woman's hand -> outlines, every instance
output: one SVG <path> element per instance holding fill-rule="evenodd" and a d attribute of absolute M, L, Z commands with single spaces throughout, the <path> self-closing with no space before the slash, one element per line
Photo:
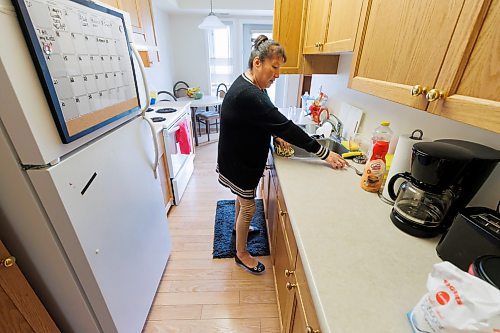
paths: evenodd
<path fill-rule="evenodd" d="M 341 169 L 347 166 L 347 162 L 338 154 L 334 152 L 330 151 L 329 155 L 328 156 L 325 160 L 332 168 L 337 169 Z"/>
<path fill-rule="evenodd" d="M 287 150 L 291 147 L 289 143 L 282 139 L 278 137 L 275 137 L 274 140 L 275 144 L 276 144 L 282 148 L 282 149 Z"/>

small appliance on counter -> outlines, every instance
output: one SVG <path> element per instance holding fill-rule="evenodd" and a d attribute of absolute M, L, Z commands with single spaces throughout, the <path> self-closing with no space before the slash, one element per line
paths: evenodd
<path fill-rule="evenodd" d="M 489 283 L 498 289 L 500 289 L 500 256 L 490 255 L 487 255 L 476 258 L 470 266 L 468 272 L 472 275 L 477 277 Z"/>
<path fill-rule="evenodd" d="M 467 149 L 473 154 L 473 159 L 467 166 L 462 175 L 458 180 L 456 186 L 459 191 L 459 196 L 454 200 L 443 221 L 445 228 L 450 228 L 449 227 L 458 213 L 459 210 L 466 207 L 493 171 L 500 160 L 500 151 L 477 143 L 462 140 L 450 139 L 442 139 L 434 141 L 452 144 Z"/>
<path fill-rule="evenodd" d="M 436 248 L 437 253 L 441 259 L 450 262 L 466 272 L 471 264 L 479 257 L 485 255 L 493 255 L 500 256 L 500 214 L 494 210 L 482 207 L 468 207 L 461 210 L 455 219 L 447 233 L 441 238 Z"/>
<path fill-rule="evenodd" d="M 485 182 L 500 160 L 500 151 L 474 142 L 452 139 L 441 139 L 433 142 L 425 142 L 414 144 L 412 152 L 411 172 L 396 174 L 389 180 L 388 191 L 392 199 L 396 200 L 391 215 L 391 219 L 396 226 L 402 230 L 417 237 L 432 237 L 444 232 L 449 228 L 458 212 L 468 204 Z M 402 183 L 397 194 L 394 191 L 395 180 L 403 178 L 407 181 Z"/>
<path fill-rule="evenodd" d="M 388 189 L 391 199 L 395 201 L 390 217 L 392 221 L 398 228 L 407 233 L 419 237 L 433 237 L 445 231 L 443 220 L 456 196 L 453 186 L 461 178 L 466 167 L 473 158 L 472 153 L 467 149 L 446 143 L 438 142 L 421 142 L 413 145 L 412 152 L 411 173 L 398 173 L 389 180 Z M 397 195 L 394 190 L 395 181 L 400 178 L 406 179 L 400 186 Z"/>

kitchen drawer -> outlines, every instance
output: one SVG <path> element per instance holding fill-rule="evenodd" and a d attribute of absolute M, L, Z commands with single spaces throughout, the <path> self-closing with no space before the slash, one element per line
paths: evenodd
<path fill-rule="evenodd" d="M 278 191 L 278 211 L 279 219 L 280 223 L 279 224 L 283 229 L 286 241 L 286 246 L 291 268 L 295 268 L 295 265 L 298 251 L 295 238 L 288 215 L 288 214 L 281 191 Z"/>

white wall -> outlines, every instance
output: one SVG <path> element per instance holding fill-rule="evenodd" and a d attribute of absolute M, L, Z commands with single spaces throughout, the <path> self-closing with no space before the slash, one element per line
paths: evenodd
<path fill-rule="evenodd" d="M 363 110 L 364 114 L 359 130 L 360 133 L 371 133 L 383 119 L 391 121 L 390 127 L 394 132 L 396 137 L 403 134 L 409 134 L 415 129 L 419 128 L 423 130 L 425 136 L 434 139 L 451 138 L 471 141 L 492 147 L 500 150 L 500 135 L 495 133 L 464 124 L 396 103 L 347 88 L 349 73 L 352 60 L 352 54 L 341 55 L 337 75 L 313 75 L 311 85 L 311 92 L 317 96 L 320 86 L 329 97 L 328 108 L 338 114 L 341 102 L 348 103 Z M 500 168 L 498 164 L 494 171 L 473 200 L 470 205 L 483 205 L 495 209 L 500 198 Z"/>
<path fill-rule="evenodd" d="M 198 14 L 170 14 L 170 22 L 169 22 L 171 34 L 169 44 L 172 50 L 173 62 L 173 69 L 172 76 L 174 83 L 181 80 L 186 82 L 192 87 L 199 87 L 205 93 L 210 91 L 208 59 L 208 49 L 207 32 L 197 28 L 206 15 Z"/>
<path fill-rule="evenodd" d="M 172 70 L 172 77 L 174 82 L 181 80 L 186 82 L 192 87 L 199 86 L 204 93 L 210 92 L 210 86 L 208 60 L 208 41 L 207 32 L 198 28 L 198 26 L 206 16 L 206 14 L 196 14 L 170 13 L 169 18 L 169 22 L 171 34 L 170 44 L 172 47 L 172 57 L 173 61 Z M 233 27 L 234 39 L 232 39 L 234 50 L 242 50 L 242 32 L 241 25 L 244 23 L 272 23 L 272 18 L 244 16 L 245 17 L 228 16 L 220 18 L 224 21 L 228 20 L 233 22 Z M 236 56 L 234 66 L 235 77 L 238 76 L 243 61 Z"/>
<path fill-rule="evenodd" d="M 171 34 L 168 14 L 157 7 L 153 5 L 153 11 L 159 56 L 160 61 L 158 63 L 154 58 L 154 64 L 149 68 L 145 68 L 150 90 L 154 90 L 158 91 L 163 90 L 171 91 L 173 86 L 172 69 L 172 48 L 170 44 Z"/>

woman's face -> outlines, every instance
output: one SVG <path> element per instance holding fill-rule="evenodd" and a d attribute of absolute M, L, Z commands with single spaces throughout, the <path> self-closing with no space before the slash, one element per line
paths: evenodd
<path fill-rule="evenodd" d="M 257 56 L 253 61 L 253 66 L 252 73 L 257 84 L 259 88 L 263 89 L 268 88 L 271 86 L 275 79 L 279 77 L 280 68 L 283 62 L 283 58 L 277 55 L 275 55 L 270 58 L 266 58 L 262 62 Z"/>

